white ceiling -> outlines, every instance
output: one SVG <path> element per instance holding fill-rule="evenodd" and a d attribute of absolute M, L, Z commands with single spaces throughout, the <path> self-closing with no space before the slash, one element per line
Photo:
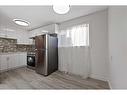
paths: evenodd
<path fill-rule="evenodd" d="M 53 11 L 52 6 L 0 6 L 0 14 L 3 14 L 5 18 L 6 16 L 10 22 L 10 23 L 14 23 L 12 22 L 11 21 L 14 19 L 23 19 L 30 22 L 30 26 L 28 27 L 24 27 L 26 28 L 22 27 L 23 28 L 29 30 L 30 30 L 37 27 L 49 24 L 56 23 L 61 23 L 61 22 L 76 18 L 77 17 L 83 16 L 86 15 L 93 13 L 97 11 L 103 10 L 107 8 L 106 6 L 71 6 L 71 7 L 70 11 L 66 14 L 65 15 L 61 15 L 57 14 Z M 18 26 L 16 27 L 21 27 L 21 26 L 16 25 Z"/>

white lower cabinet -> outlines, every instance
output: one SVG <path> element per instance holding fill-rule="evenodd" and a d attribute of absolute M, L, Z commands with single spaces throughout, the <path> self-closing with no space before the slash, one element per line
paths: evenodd
<path fill-rule="evenodd" d="M 20 58 L 17 60 L 19 64 L 16 65 L 20 66 L 24 66 L 27 65 L 27 53 L 21 53 L 19 54 Z"/>
<path fill-rule="evenodd" d="M 17 60 L 19 59 L 16 57 L 19 57 L 19 54 L 10 54 L 9 57 L 9 62 L 6 64 L 10 65 L 8 67 L 9 69 L 19 66 L 16 64 L 18 64 Z"/>
<path fill-rule="evenodd" d="M 0 70 L 3 71 L 7 71 L 5 70 L 16 68 L 27 65 L 27 53 L 25 52 L 21 53 L 6 53 L 0 54 Z"/>
<path fill-rule="evenodd" d="M 7 55 L 0 55 L 0 69 L 1 71 L 6 70 L 8 66 L 7 61 Z"/>

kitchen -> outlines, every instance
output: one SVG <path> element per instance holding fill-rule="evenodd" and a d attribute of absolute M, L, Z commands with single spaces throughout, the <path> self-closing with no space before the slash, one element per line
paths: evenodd
<path fill-rule="evenodd" d="M 65 14 L 58 14 L 54 12 L 52 6 L 0 6 L 0 63 L 1 79 L 0 89 L 109 89 L 107 70 L 108 56 L 107 52 L 108 50 L 107 45 L 108 47 L 107 36 L 107 16 L 108 11 L 106 6 L 71 6 L 69 12 Z M 89 32 L 91 28 L 96 32 Z M 97 33 L 102 36 L 103 37 L 98 37 Z M 95 47 L 90 50 L 90 46 Z M 96 46 L 95 43 L 100 46 L 100 47 Z M 103 51 L 104 48 L 107 51 Z M 92 34 L 92 36 L 88 36 Z M 94 55 L 99 54 L 96 56 Z"/>
<path fill-rule="evenodd" d="M 127 77 L 126 73 L 127 69 L 127 4 L 126 0 L 0 0 L 0 95 L 16 95 L 14 94 L 23 95 L 62 95 L 116 95 L 127 95 Z"/>

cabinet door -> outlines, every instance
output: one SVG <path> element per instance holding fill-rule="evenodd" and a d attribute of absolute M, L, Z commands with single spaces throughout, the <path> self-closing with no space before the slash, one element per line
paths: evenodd
<path fill-rule="evenodd" d="M 34 44 L 34 40 L 33 39 L 29 39 L 29 44 L 32 45 Z"/>
<path fill-rule="evenodd" d="M 26 63 L 27 57 L 27 53 L 18 53 L 14 54 L 10 54 L 9 57 L 9 69 L 10 69 L 23 66 L 28 65 Z"/>
<path fill-rule="evenodd" d="M 9 57 L 9 69 L 17 67 L 19 63 L 18 62 L 18 58 L 17 54 L 10 54 Z"/>
<path fill-rule="evenodd" d="M 12 32 L 8 31 L 6 33 L 6 37 L 8 38 L 17 39 L 17 31 L 10 31 Z"/>
<path fill-rule="evenodd" d="M 12 69 L 17 67 L 26 66 L 27 64 L 27 53 L 17 53 L 15 54 L 1 55 L 0 56 L 0 70 L 3 71 L 8 69 Z"/>
<path fill-rule="evenodd" d="M 6 37 L 6 33 L 4 32 L 0 32 L 0 37 Z"/>
<path fill-rule="evenodd" d="M 0 73 L 1 71 L 1 54 L 0 56 Z"/>
<path fill-rule="evenodd" d="M 19 61 L 20 57 L 18 53 L 17 53 L 13 55 L 14 62 L 13 66 L 14 64 L 14 67 L 19 67 L 20 65 Z"/>
<path fill-rule="evenodd" d="M 8 67 L 9 69 L 14 67 L 14 62 L 12 54 L 9 54 L 9 58 Z"/>
<path fill-rule="evenodd" d="M 21 67 L 22 66 L 26 66 L 27 64 L 27 53 L 20 53 L 19 56 L 19 61 L 18 61 Z"/>
<path fill-rule="evenodd" d="M 8 68 L 8 60 L 9 60 L 7 55 L 1 55 L 0 66 L 0 70 L 7 70 Z"/>

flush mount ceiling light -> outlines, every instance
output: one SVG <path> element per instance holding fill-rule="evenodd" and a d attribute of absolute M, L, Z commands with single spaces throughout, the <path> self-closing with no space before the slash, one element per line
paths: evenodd
<path fill-rule="evenodd" d="M 29 26 L 30 23 L 27 21 L 20 19 L 13 19 L 14 22 L 19 25 L 24 26 Z"/>
<path fill-rule="evenodd" d="M 68 5 L 53 5 L 53 10 L 58 14 L 65 14 L 69 12 L 70 8 L 70 6 Z"/>

